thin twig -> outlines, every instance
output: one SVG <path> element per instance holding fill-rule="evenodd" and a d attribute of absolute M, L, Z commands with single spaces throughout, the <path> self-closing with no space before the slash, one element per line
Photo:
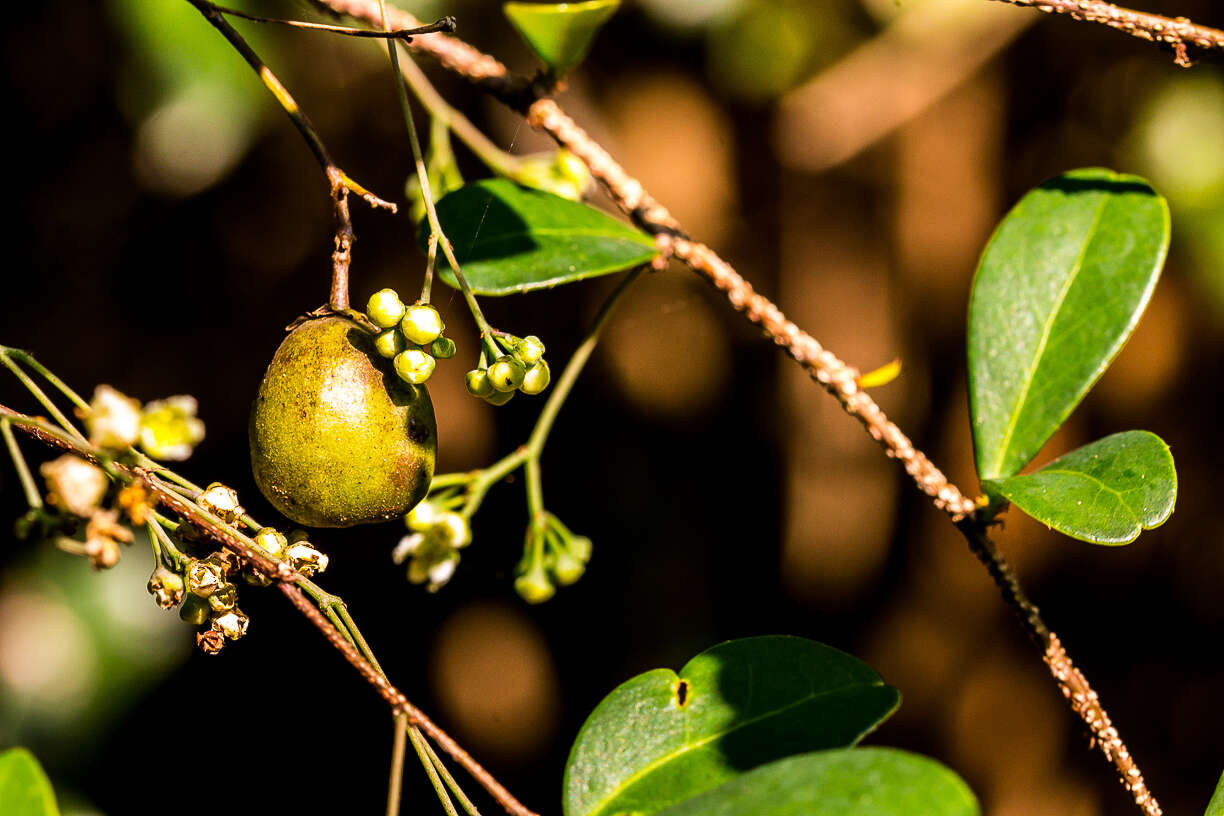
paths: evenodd
<path fill-rule="evenodd" d="M 418 729 L 411 727 L 406 731 L 423 766 L 439 800 L 448 816 L 458 816 L 455 806 L 428 753 L 425 749 L 427 742 Z"/>
<path fill-rule="evenodd" d="M 262 16 L 235 9 L 219 6 L 215 6 L 218 11 L 225 15 L 263 24 L 276 24 L 303 29 L 320 31 L 347 36 L 363 38 L 396 39 L 411 43 L 413 35 L 455 31 L 456 25 L 454 16 L 447 16 L 435 22 L 413 28 L 385 31 L 334 25 Z"/>
<path fill-rule="evenodd" d="M 386 816 L 398 816 L 400 811 L 403 773 L 406 751 L 407 731 L 408 727 L 406 715 L 398 714 L 393 719 L 394 730 L 393 743 L 386 809 Z"/>
<path fill-rule="evenodd" d="M 391 684 L 376 665 L 365 659 L 343 631 L 328 621 L 297 585 L 309 586 L 317 592 L 311 583 L 285 563 L 270 557 L 245 536 L 170 488 L 153 472 L 141 467 L 131 467 L 110 459 L 106 464 L 111 472 L 125 482 L 140 482 L 160 505 L 174 513 L 204 536 L 233 551 L 259 571 L 277 581 L 280 589 L 293 604 L 359 672 L 391 706 L 393 713 L 406 715 L 410 724 L 417 726 L 486 789 L 513 816 L 539 816 L 521 803 L 466 751 Z M 0 417 L 8 420 L 15 429 L 40 442 L 78 456 L 96 464 L 102 461 L 99 451 L 94 447 L 39 419 L 0 405 Z"/>
<path fill-rule="evenodd" d="M 396 205 L 375 195 L 354 181 L 334 162 L 310 120 L 285 87 L 239 33 L 224 17 L 224 10 L 205 0 L 187 0 L 218 30 L 260 77 L 299 131 L 325 173 L 333 203 L 333 210 L 336 226 L 332 259 L 333 269 L 329 300 L 331 308 L 338 311 L 349 308 L 349 268 L 351 260 L 351 248 L 355 239 L 348 204 L 348 196 L 351 191 L 372 207 L 385 209 L 393 213 L 397 211 Z"/>
<path fill-rule="evenodd" d="M 1099 23 L 1141 39 L 1164 45 L 1172 49 L 1176 64 L 1182 67 L 1190 67 L 1192 62 L 1187 49 L 1193 47 L 1206 51 L 1224 51 L 1224 30 L 1197 24 L 1184 17 L 1171 18 L 1156 14 L 1120 7 L 1102 0 L 995 0 L 1013 5 L 1033 8 L 1046 13 L 1065 14 L 1079 21 Z"/>
<path fill-rule="evenodd" d="M 0 434 L 3 438 L 11 460 L 18 474 L 19 481 L 21 482 L 28 506 L 32 509 L 42 509 L 43 503 L 39 491 L 26 461 L 13 435 L 10 421 L 7 417 L 0 420 Z"/>

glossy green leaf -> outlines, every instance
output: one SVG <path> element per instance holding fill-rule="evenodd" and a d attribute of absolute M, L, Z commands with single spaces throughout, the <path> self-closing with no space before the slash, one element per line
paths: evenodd
<path fill-rule="evenodd" d="M 968 325 L 969 389 L 977 469 L 983 480 L 1012 476 L 1031 460 L 1105 370 L 1133 330 L 1152 293 L 1167 253 L 1170 231 L 1167 203 L 1142 179 L 1101 169 L 1084 169 L 1049 180 L 1023 198 L 1004 219 L 984 252 L 974 283 Z"/>
<path fill-rule="evenodd" d="M 978 816 L 980 809 L 972 791 L 956 774 L 932 759 L 894 749 L 882 748 L 860 748 L 823 751 L 795 756 L 764 765 L 714 789 L 662 811 L 659 816 L 919 816 Z"/>
<path fill-rule="evenodd" d="M 506 2 L 502 8 L 510 22 L 553 75 L 562 76 L 580 63 L 586 56 L 597 33 L 618 8 L 621 0 L 587 0 L 587 2 L 560 3 L 556 4 L 520 2 Z"/>
<path fill-rule="evenodd" d="M 899 693 L 866 664 L 831 647 L 801 638 L 774 636 L 736 640 L 711 648 L 692 659 L 678 674 L 665 668 L 641 674 L 618 687 L 598 705 L 579 732 L 564 773 L 564 816 L 610 816 L 623 813 L 650 814 L 712 788 L 760 764 L 800 752 L 853 745 L 887 718 L 899 705 Z"/>
<path fill-rule="evenodd" d="M 488 179 L 468 184 L 443 198 L 436 204 L 440 222 L 451 241 L 469 284 L 477 294 L 502 295 L 531 291 L 625 270 L 649 262 L 657 253 L 653 238 L 591 207 L 542 191 L 524 187 L 504 179 Z M 426 246 L 429 226 L 423 223 L 417 237 L 422 248 Z M 458 286 L 449 268 L 441 276 L 450 286 Z"/>
<path fill-rule="evenodd" d="M 1001 495 L 1032 517 L 1069 536 L 1098 544 L 1124 544 L 1134 540 L 1142 531 L 1161 525 L 1172 514 L 1177 492 L 1177 480 L 1173 459 L 1168 447 L 1158 436 L 1146 431 L 1130 431 L 1112 435 L 1071 452 L 1030 474 L 983 482 L 987 491 Z"/>
<path fill-rule="evenodd" d="M 58 816 L 59 812 L 51 784 L 35 757 L 25 748 L 12 748 L 0 754 L 0 814 L 7 816 Z"/>
<path fill-rule="evenodd" d="M 1208 805 L 1204 816 L 1224 816 L 1224 775 L 1222 775 L 1218 783 L 1214 794 Z"/>

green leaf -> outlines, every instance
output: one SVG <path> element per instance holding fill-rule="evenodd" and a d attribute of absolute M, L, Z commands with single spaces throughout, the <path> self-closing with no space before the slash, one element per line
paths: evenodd
<path fill-rule="evenodd" d="M 563 75 L 582 62 L 586 56 L 597 33 L 618 8 L 621 0 L 589 0 L 585 2 L 577 2 L 553 4 L 520 2 L 508 2 L 503 5 L 504 12 L 510 22 L 555 77 Z"/>
<path fill-rule="evenodd" d="M 899 693 L 866 664 L 829 646 L 796 637 L 772 636 L 736 640 L 711 648 L 692 659 L 679 673 L 660 668 L 638 676 L 619 686 L 597 706 L 579 732 L 566 767 L 563 794 L 565 816 L 610 816 L 623 813 L 649 814 L 710 789 L 762 763 L 799 752 L 853 745 L 887 718 L 899 705 Z"/>
<path fill-rule="evenodd" d="M 1001 223 L 983 255 L 973 287 L 968 324 L 969 388 L 977 470 L 983 480 L 1012 476 L 1030 460 L 1082 399 L 1129 337 L 1149 299 L 1163 265 L 1169 243 L 1170 227 L 1167 204 L 1144 180 L 1102 169 L 1083 169 L 1049 180 L 1023 198 Z"/>
<path fill-rule="evenodd" d="M 1222 775 L 1218 783 L 1214 794 L 1208 805 L 1204 816 L 1224 816 L 1224 775 Z"/>
<path fill-rule="evenodd" d="M 591 207 L 545 192 L 524 187 L 504 179 L 488 179 L 468 184 L 438 201 L 437 209 L 441 225 L 451 241 L 468 283 L 476 294 L 503 295 L 531 291 L 625 270 L 649 262 L 657 253 L 653 238 Z M 423 223 L 417 237 L 423 249 L 428 243 L 428 225 Z M 458 286 L 449 268 L 441 275 L 446 284 Z"/>
<path fill-rule="evenodd" d="M 792 757 L 765 765 L 707 792 L 662 811 L 661 816 L 917 816 L 977 816 L 981 812 L 972 791 L 956 774 L 934 760 L 888 747 L 821 751 Z"/>
<path fill-rule="evenodd" d="M 0 812 L 8 816 L 58 816 L 59 812 L 51 784 L 35 757 L 25 748 L 12 748 L 0 754 Z"/>
<path fill-rule="evenodd" d="M 1030 516 L 1067 535 L 1097 544 L 1124 544 L 1134 540 L 1143 529 L 1152 529 L 1167 520 L 1173 510 L 1177 491 L 1177 480 L 1173 459 L 1168 447 L 1158 436 L 1146 431 L 1129 431 L 1109 436 L 1073 451 L 1030 474 L 984 482 L 985 488 L 1006 498 Z"/>

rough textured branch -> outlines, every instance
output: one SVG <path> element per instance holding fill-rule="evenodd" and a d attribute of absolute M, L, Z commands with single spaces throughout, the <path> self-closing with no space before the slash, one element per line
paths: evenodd
<path fill-rule="evenodd" d="M 1184 17 L 1174 18 L 1120 7 L 1102 0 L 995 0 L 1013 5 L 1034 8 L 1045 13 L 1066 14 L 1079 21 L 1099 23 L 1141 39 L 1166 45 L 1174 51 L 1176 64 L 1188 68 L 1192 63 L 1188 51 L 1189 46 L 1206 51 L 1224 52 L 1224 30 L 1199 25 Z"/>

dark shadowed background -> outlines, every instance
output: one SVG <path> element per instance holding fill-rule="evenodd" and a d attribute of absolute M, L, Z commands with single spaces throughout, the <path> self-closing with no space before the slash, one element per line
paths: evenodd
<path fill-rule="evenodd" d="M 1028 188 L 1072 167 L 1103 165 L 1148 176 L 1173 205 L 1174 241 L 1166 272 L 1133 341 L 1038 461 L 1115 430 L 1150 428 L 1170 442 L 1181 474 L 1178 510 L 1167 525 L 1118 550 L 1063 539 L 1012 512 L 1000 540 L 1048 620 L 1099 692 L 1168 813 L 1200 813 L 1220 772 L 1224 552 L 1218 531 L 1219 401 L 1224 363 L 1224 73 L 1217 58 L 1186 72 L 1151 45 L 1102 29 L 979 0 L 638 0 L 614 17 L 562 101 L 686 225 L 830 348 L 864 371 L 901 356 L 904 375 L 876 393 L 883 406 L 966 491 L 975 491 L 964 382 L 964 317 L 975 261 L 995 222 Z M 615 684 L 733 637 L 781 632 L 819 639 L 866 659 L 905 695 L 900 712 L 869 740 L 931 753 L 967 777 L 989 814 L 1127 815 L 1129 800 L 1068 713 L 1038 658 L 959 536 L 841 410 L 691 272 L 677 266 L 636 283 L 561 416 L 543 461 L 546 506 L 596 543 L 588 575 L 541 607 L 527 607 L 511 588 L 526 518 L 521 483 L 493 489 L 454 580 L 434 597 L 409 584 L 389 553 L 403 532 L 398 524 L 320 533 L 315 540 L 333 559 L 322 585 L 345 598 L 390 676 L 532 807 L 557 813 L 566 751 L 586 714 Z M 243 63 L 182 0 L 51 1 L 10 6 L 2 33 L 6 244 L 0 342 L 28 349 L 82 392 L 104 382 L 145 400 L 186 392 L 198 397 L 208 437 L 181 471 L 196 481 L 232 484 L 257 519 L 275 519 L 250 479 L 245 430 L 251 397 L 288 321 L 326 300 L 331 242 L 329 201 L 322 176 L 297 134 Z M 381 813 L 392 728 L 384 704 L 276 592 L 243 590 L 251 633 L 215 658 L 193 651 L 191 629 L 144 594 L 150 556 L 139 539 L 112 573 L 92 574 L 84 560 L 14 540 L 8 526 L 25 508 L 8 464 L 0 470 L 0 746 L 28 744 L 43 760 L 69 813 L 228 812 Z M 340 165 L 380 195 L 401 199 L 411 160 L 384 57 L 373 43 L 240 24 L 315 121 Z M 429 382 L 439 420 L 439 471 L 481 467 L 524 441 L 542 400 L 522 398 L 495 410 L 462 393 L 476 341 L 459 296 L 444 287 L 434 295 L 460 348 Z M 543 337 L 558 372 L 613 280 L 485 303 L 495 326 Z M 355 206 L 354 302 L 387 285 L 411 297 L 423 268 L 410 221 Z M 421 18 L 454 13 L 462 35 L 523 71 L 533 63 L 492 2 L 433 2 L 410 7 Z M 505 148 L 528 153 L 550 146 L 512 115 L 428 64 L 442 90 Z M 1205 0 L 1148 0 L 1147 9 L 1224 25 L 1219 5 Z M 407 812 L 436 812 L 419 766 L 409 762 Z M 245 7 L 281 16 L 313 16 L 305 4 L 253 1 Z M 5 377 L 0 402 L 33 411 L 34 403 Z M 468 179 L 484 171 L 457 145 Z"/>

